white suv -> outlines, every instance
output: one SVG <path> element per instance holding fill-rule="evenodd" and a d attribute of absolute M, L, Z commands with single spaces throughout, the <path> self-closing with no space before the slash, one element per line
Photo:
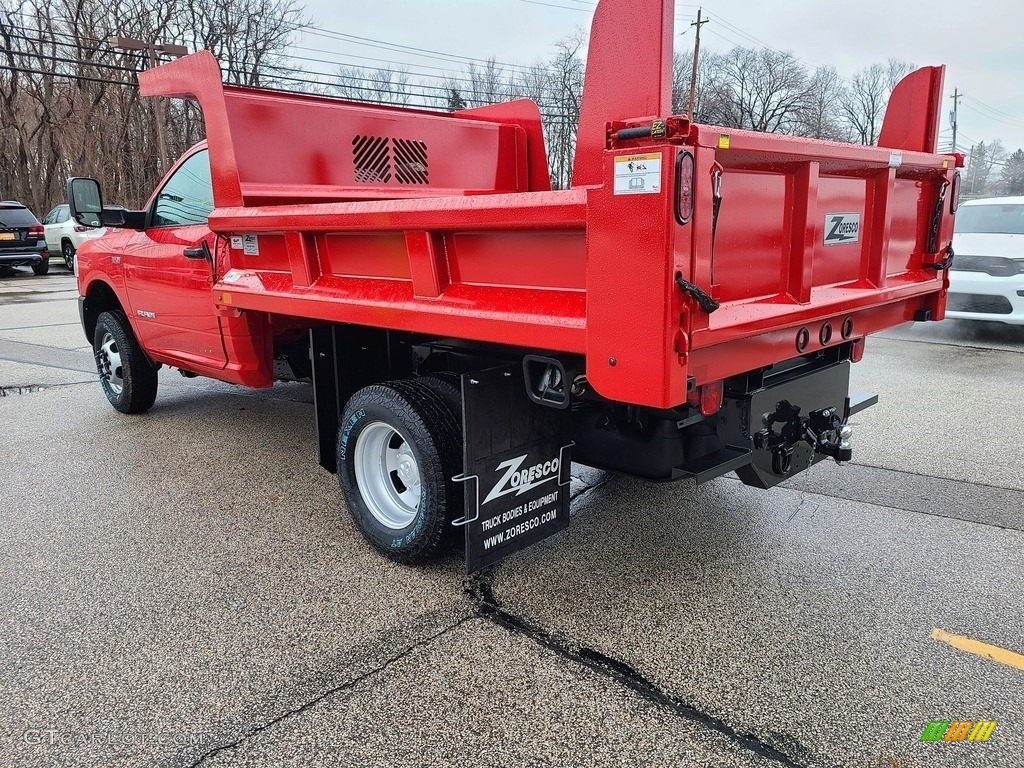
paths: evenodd
<path fill-rule="evenodd" d="M 946 316 L 954 318 L 995 321 L 1024 326 L 1024 197 L 1003 197 L 968 201 L 961 204 L 956 214 L 953 240 L 954 258 L 950 272 L 950 284 Z"/>
<path fill-rule="evenodd" d="M 98 237 L 105 233 L 105 228 L 90 228 L 79 225 L 71 219 L 68 204 L 55 206 L 42 220 L 47 246 L 51 253 L 60 253 L 68 270 L 73 272 L 75 254 L 77 250 L 85 240 Z"/>

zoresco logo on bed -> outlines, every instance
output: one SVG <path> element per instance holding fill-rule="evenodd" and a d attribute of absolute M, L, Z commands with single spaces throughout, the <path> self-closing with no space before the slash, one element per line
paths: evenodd
<path fill-rule="evenodd" d="M 824 239 L 824 245 L 830 245 L 847 244 L 859 242 L 861 223 L 859 213 L 832 213 L 825 216 Z"/>

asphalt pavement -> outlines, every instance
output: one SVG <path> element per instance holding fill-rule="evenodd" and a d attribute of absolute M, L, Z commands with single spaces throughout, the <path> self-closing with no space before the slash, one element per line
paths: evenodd
<path fill-rule="evenodd" d="M 750 489 L 728 476 L 702 486 L 649 485 L 576 467 L 571 528 L 471 579 L 454 557 L 427 568 L 401 567 L 378 556 L 364 543 L 341 503 L 335 478 L 317 467 L 310 388 L 294 383 L 259 392 L 161 371 L 157 405 L 145 415 L 126 417 L 110 409 L 97 385 L 89 346 L 78 325 L 74 281 L 56 265 L 49 276 L 0 275 L 0 424 L 5 459 L 0 494 L 0 766 L 153 766 L 520 765 L 841 766 L 845 767 L 1024 766 L 1024 673 L 1005 652 L 1024 654 L 1024 330 L 955 322 L 901 327 L 869 340 L 864 361 L 854 366 L 854 389 L 878 391 L 881 403 L 855 417 L 855 462 L 843 468 L 827 462 L 769 492 Z M 996 720 L 986 743 L 921 742 L 921 733 L 934 720 Z"/>

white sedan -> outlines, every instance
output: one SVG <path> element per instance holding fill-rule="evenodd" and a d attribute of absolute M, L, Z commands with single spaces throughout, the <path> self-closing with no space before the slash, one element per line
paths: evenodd
<path fill-rule="evenodd" d="M 55 207 L 42 220 L 47 246 L 51 254 L 60 253 L 68 270 L 73 272 L 75 254 L 77 250 L 85 240 L 98 237 L 105 233 L 105 228 L 98 229 L 81 226 L 71 219 L 69 205 L 63 204 Z"/>
<path fill-rule="evenodd" d="M 946 316 L 952 318 L 996 321 L 1016 325 L 1024 325 L 1024 197 L 1004 197 L 968 201 L 961 204 L 955 218 L 953 248 L 955 254 L 951 270 Z"/>

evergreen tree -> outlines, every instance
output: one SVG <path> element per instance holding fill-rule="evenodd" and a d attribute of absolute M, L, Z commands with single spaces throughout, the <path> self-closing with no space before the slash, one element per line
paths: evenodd
<path fill-rule="evenodd" d="M 1000 174 L 999 189 L 1002 194 L 1019 196 L 1024 194 L 1024 149 L 1018 149 L 1006 159 Z"/>

